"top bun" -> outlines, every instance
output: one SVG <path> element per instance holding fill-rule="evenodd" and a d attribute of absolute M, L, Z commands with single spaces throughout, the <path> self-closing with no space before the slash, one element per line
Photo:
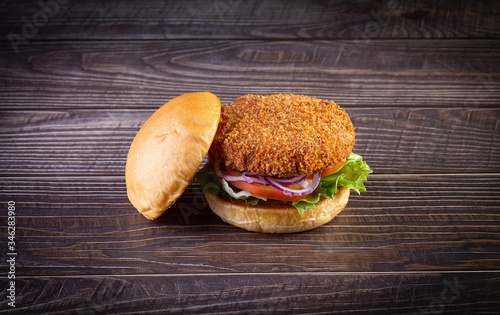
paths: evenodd
<path fill-rule="evenodd" d="M 245 95 L 222 107 L 221 121 L 211 149 L 211 155 L 224 161 L 225 165 L 242 172 L 246 171 L 262 175 L 283 177 L 315 173 L 335 165 L 347 159 L 351 153 L 355 140 L 355 134 L 353 125 L 347 113 L 339 106 L 331 101 L 326 101 L 302 95 L 283 95 Z"/>
<path fill-rule="evenodd" d="M 214 94 L 207 92 L 198 92 L 185 94 L 177 97 L 168 102 L 156 111 L 145 123 L 139 131 L 132 143 L 128 154 L 126 166 L 126 181 L 128 198 L 136 209 L 147 218 L 153 220 L 159 217 L 173 204 L 186 188 L 198 169 L 210 147 L 217 129 L 220 117 L 221 107 L 220 101 Z"/>

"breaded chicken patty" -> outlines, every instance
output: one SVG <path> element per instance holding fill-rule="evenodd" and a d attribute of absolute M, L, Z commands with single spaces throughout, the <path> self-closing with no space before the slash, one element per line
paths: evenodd
<path fill-rule="evenodd" d="M 283 95 L 245 95 L 222 107 L 221 120 L 210 151 L 211 155 L 224 161 L 225 165 L 241 172 L 245 171 L 261 175 L 282 177 L 316 173 L 337 164 L 347 159 L 351 153 L 355 140 L 355 134 L 353 125 L 347 113 L 340 107 L 332 101 L 327 101 L 302 95 Z"/>

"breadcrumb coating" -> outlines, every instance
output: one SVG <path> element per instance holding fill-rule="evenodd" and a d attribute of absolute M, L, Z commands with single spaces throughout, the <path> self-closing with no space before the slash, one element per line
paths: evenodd
<path fill-rule="evenodd" d="M 239 171 L 246 171 L 262 175 L 283 177 L 314 173 L 335 165 L 347 159 L 355 142 L 355 134 L 353 125 L 347 113 L 339 106 L 331 101 L 327 101 L 302 95 L 245 95 L 222 107 L 221 119 L 210 151 L 211 155 L 224 161 L 225 165 Z"/>

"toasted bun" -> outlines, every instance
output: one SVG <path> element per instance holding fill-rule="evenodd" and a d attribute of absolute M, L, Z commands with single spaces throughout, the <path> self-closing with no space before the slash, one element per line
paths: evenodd
<path fill-rule="evenodd" d="M 315 209 L 309 209 L 301 216 L 297 210 L 293 206 L 279 202 L 274 203 L 268 202 L 260 202 L 256 206 L 248 205 L 244 202 L 232 202 L 221 198 L 216 195 L 210 194 L 205 195 L 209 205 L 213 212 L 222 218 L 225 222 L 244 229 L 250 231 L 265 233 L 293 233 L 305 231 L 313 229 L 331 221 L 334 217 L 342 211 L 348 202 L 350 190 L 341 186 L 338 192 L 333 199 L 325 198 L 316 205 Z"/>
<path fill-rule="evenodd" d="M 181 95 L 171 100 L 156 111 L 144 124 L 132 142 L 126 164 L 126 181 L 128 197 L 134 207 L 148 219 L 156 219 L 170 207 L 184 191 L 193 177 L 210 147 L 219 123 L 221 108 L 220 100 L 210 92 L 199 92 Z"/>

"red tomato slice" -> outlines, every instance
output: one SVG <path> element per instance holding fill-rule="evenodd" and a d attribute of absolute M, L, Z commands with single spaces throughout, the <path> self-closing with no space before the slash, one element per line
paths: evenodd
<path fill-rule="evenodd" d="M 321 173 L 321 177 L 327 176 L 334 173 L 338 170 L 345 165 L 346 161 L 344 161 L 332 167 L 326 169 Z"/>
<path fill-rule="evenodd" d="M 247 191 L 256 196 L 264 198 L 286 201 L 298 201 L 305 198 L 309 197 L 312 193 L 304 195 L 298 196 L 290 196 L 286 195 L 279 190 L 269 185 L 265 185 L 257 183 L 239 182 L 231 182 L 231 184 L 243 190 Z M 322 178 L 323 177 L 334 173 L 338 170 L 344 165 L 346 161 L 344 161 L 334 166 L 326 169 L 321 173 Z M 241 172 L 237 171 L 225 166 L 221 165 L 222 171 L 232 176 L 240 176 Z M 294 184 L 286 187 L 299 190 L 304 188 L 297 184 Z M 312 178 L 312 174 L 310 177 Z"/>
<path fill-rule="evenodd" d="M 230 182 L 235 186 L 243 190 L 247 191 L 256 196 L 262 197 L 264 198 L 280 200 L 285 201 L 297 201 L 305 198 L 313 194 L 312 193 L 304 195 L 298 196 L 288 196 L 283 193 L 277 189 L 269 185 L 265 185 L 256 183 L 238 182 Z M 301 185 L 291 185 L 290 188 L 302 189 Z"/>
<path fill-rule="evenodd" d="M 304 195 L 296 196 L 290 196 L 286 195 L 279 190 L 269 185 L 265 185 L 257 183 L 239 182 L 231 182 L 231 184 L 243 190 L 247 191 L 256 196 L 264 198 L 286 201 L 297 201 L 309 197 L 312 193 Z M 223 171 L 232 176 L 240 176 L 241 173 L 228 167 L 221 166 L 223 169 Z M 304 188 L 297 184 L 287 186 L 287 187 L 299 190 Z"/>

